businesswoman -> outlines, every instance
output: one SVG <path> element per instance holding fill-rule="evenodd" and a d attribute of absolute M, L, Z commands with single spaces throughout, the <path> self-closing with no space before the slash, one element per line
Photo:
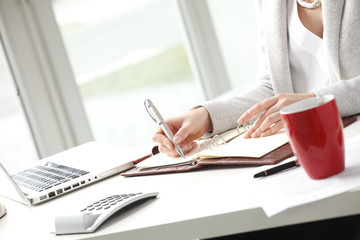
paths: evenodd
<path fill-rule="evenodd" d="M 360 113 L 360 0 L 302 0 L 257 0 L 256 9 L 258 20 L 258 54 L 259 62 L 256 85 L 243 94 L 224 100 L 209 101 L 197 106 L 180 116 L 168 119 L 167 123 L 174 134 L 174 141 L 180 145 L 185 153 L 197 146 L 193 141 L 206 134 L 210 135 L 220 133 L 235 127 L 239 123 L 243 123 L 260 113 L 259 117 L 245 137 L 260 137 L 270 135 L 280 130 L 283 126 L 279 110 L 285 106 L 304 99 L 327 94 L 334 94 L 341 115 L 345 116 Z M 178 155 L 171 142 L 160 129 L 153 135 L 153 140 L 159 144 L 160 151 L 171 156 Z"/>

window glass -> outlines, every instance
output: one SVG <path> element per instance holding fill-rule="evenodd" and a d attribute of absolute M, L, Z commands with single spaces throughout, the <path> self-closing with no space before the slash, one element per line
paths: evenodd
<path fill-rule="evenodd" d="M 172 0 L 138 0 L 134 1 L 122 0 L 54 0 L 53 4 L 54 10 L 67 50 L 95 139 L 124 146 L 136 146 L 151 143 L 151 137 L 157 126 L 148 115 L 144 107 L 143 101 L 147 98 L 151 99 L 165 118 L 180 114 L 203 100 L 203 95 L 193 77 L 183 43 L 175 5 Z"/>
<path fill-rule="evenodd" d="M 10 71 L 9 66 L 2 47 L 2 43 L 0 41 L 0 134 L 0 162 L 9 170 L 14 169 L 21 166 L 21 165 L 38 159 L 37 153 L 31 133 L 19 98 L 17 94 L 16 88 Z"/>
<path fill-rule="evenodd" d="M 248 1 L 228 0 L 224 1 L 212 0 L 207 0 L 208 5 L 220 46 L 229 75 L 233 87 L 245 89 L 255 82 L 256 71 L 256 19 L 254 5 L 254 1 Z"/>

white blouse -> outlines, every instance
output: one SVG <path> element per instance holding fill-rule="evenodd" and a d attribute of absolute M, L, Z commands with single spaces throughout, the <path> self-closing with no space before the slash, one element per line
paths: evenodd
<path fill-rule="evenodd" d="M 308 93 L 315 89 L 319 88 L 328 84 L 331 79 L 334 75 L 328 61 L 328 54 L 326 50 L 325 41 L 307 29 L 299 19 L 296 0 L 288 1 L 288 14 L 289 54 L 290 68 L 294 93 Z"/>

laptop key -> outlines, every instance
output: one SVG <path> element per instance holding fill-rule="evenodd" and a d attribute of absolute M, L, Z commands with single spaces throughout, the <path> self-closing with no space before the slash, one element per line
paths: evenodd
<path fill-rule="evenodd" d="M 26 170 L 18 173 L 12 176 L 16 183 L 24 187 L 40 192 L 44 190 L 48 189 L 52 187 L 79 177 L 88 173 L 88 172 L 82 170 L 61 165 L 49 162 L 44 166 L 40 165 Z"/>

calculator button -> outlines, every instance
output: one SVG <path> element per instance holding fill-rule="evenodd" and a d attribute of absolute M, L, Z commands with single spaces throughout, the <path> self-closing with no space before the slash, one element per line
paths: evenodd
<path fill-rule="evenodd" d="M 84 218 L 76 218 L 80 221 L 79 224 L 79 228 L 74 228 L 72 221 L 68 221 L 68 216 L 57 216 L 55 222 L 55 226 L 60 225 L 59 229 L 73 229 L 70 231 L 64 231 L 62 230 L 56 233 L 62 234 L 67 233 L 73 233 L 92 232 L 96 230 L 105 220 L 121 209 L 129 204 L 131 204 L 143 199 L 156 197 L 158 194 L 157 192 L 142 194 L 144 193 L 118 194 L 110 196 L 94 202 L 86 207 L 82 209 L 78 213 Z M 83 219 L 90 219 L 94 222 L 85 228 L 84 224 Z"/>

